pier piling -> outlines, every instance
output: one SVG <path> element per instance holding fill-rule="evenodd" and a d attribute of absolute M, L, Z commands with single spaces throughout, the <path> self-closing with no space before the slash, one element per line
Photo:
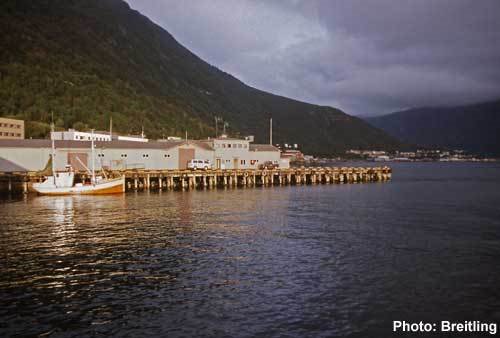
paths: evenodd
<path fill-rule="evenodd" d="M 105 172 L 108 177 L 125 177 L 125 190 L 132 190 L 136 191 L 142 189 L 146 190 L 155 189 L 162 190 L 187 189 L 211 189 L 219 187 L 227 188 L 242 187 L 297 185 L 308 185 L 380 182 L 390 181 L 392 177 L 392 169 L 387 167 L 353 168 L 340 167 L 302 167 L 298 168 L 253 170 L 209 170 L 200 171 L 186 170 L 129 170 L 109 171 Z M 24 193 L 29 191 L 33 182 L 41 182 L 45 177 L 35 172 L 27 173 L 0 173 L 0 185 L 3 184 L 4 191 L 12 192 L 15 188 Z M 85 172 L 76 172 L 77 179 L 82 181 L 88 178 Z"/>

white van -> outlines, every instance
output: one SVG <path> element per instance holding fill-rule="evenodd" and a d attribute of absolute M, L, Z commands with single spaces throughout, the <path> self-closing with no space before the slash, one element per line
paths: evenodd
<path fill-rule="evenodd" d="M 194 169 L 192 170 L 201 169 L 207 170 L 208 169 L 212 169 L 212 165 L 210 161 L 211 160 L 193 159 L 188 162 L 187 167 L 189 169 Z"/>

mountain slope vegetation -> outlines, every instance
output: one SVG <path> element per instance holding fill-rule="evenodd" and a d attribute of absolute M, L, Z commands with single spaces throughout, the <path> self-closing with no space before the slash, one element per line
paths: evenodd
<path fill-rule="evenodd" d="M 189 137 L 198 138 L 213 136 L 215 131 L 215 116 L 221 116 L 229 125 L 231 135 L 255 135 L 257 142 L 266 142 L 268 138 L 268 118 L 273 117 L 275 143 L 300 143 L 305 152 L 316 154 L 330 154 L 342 152 L 348 148 L 375 148 L 392 149 L 399 146 L 399 141 L 359 119 L 334 108 L 310 104 L 267 93 L 248 86 L 232 76 L 203 61 L 181 45 L 166 31 L 120 0 L 3 0 L 0 5 L 0 115 L 20 118 L 27 120 L 27 137 L 45 137 L 52 117 L 58 128 L 97 129 L 108 129 L 109 117 L 113 117 L 113 130 L 123 133 L 138 133 L 143 128 L 150 138 L 189 133 Z"/>

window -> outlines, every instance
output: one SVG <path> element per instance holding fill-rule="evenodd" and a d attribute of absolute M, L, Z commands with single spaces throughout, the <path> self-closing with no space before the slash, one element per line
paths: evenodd
<path fill-rule="evenodd" d="M 227 148 L 231 148 L 231 144 L 226 145 L 229 147 Z"/>
<path fill-rule="evenodd" d="M 148 158 L 149 156 L 149 154 L 143 154 L 143 158 Z"/>
<path fill-rule="evenodd" d="M 21 137 L 21 134 L 19 133 L 16 134 L 17 137 Z"/>
<path fill-rule="evenodd" d="M 237 148 L 237 144 L 233 144 L 233 148 Z"/>
<path fill-rule="evenodd" d="M 238 144 L 238 148 L 242 148 L 242 144 Z"/>
<path fill-rule="evenodd" d="M 244 144 L 243 147 L 246 148 L 249 146 L 246 144 Z"/>
<path fill-rule="evenodd" d="M 165 159 L 166 158 L 170 158 L 170 154 L 164 154 Z"/>
<path fill-rule="evenodd" d="M 226 144 L 222 144 L 222 147 L 225 148 L 226 148 Z"/>
<path fill-rule="evenodd" d="M 226 160 L 226 163 L 230 163 L 230 160 Z"/>
<path fill-rule="evenodd" d="M 246 164 L 246 160 L 242 160 L 240 161 L 241 165 L 245 165 Z"/>
<path fill-rule="evenodd" d="M 0 136 L 3 136 L 3 132 L 0 132 Z"/>
<path fill-rule="evenodd" d="M 125 157 L 126 159 L 127 155 L 128 154 L 121 154 L 121 157 Z"/>

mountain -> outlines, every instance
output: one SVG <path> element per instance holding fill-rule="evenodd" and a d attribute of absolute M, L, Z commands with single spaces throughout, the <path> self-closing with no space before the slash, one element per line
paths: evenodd
<path fill-rule="evenodd" d="M 184 136 L 186 129 L 192 138 L 214 136 L 215 115 L 220 116 L 229 123 L 229 131 L 232 136 L 254 134 L 257 142 L 266 142 L 268 138 L 268 120 L 272 116 L 274 125 L 274 142 L 300 143 L 306 153 L 329 154 L 342 152 L 348 148 L 376 148 L 393 149 L 399 146 L 398 141 L 360 119 L 350 116 L 335 108 L 309 104 L 265 92 L 248 86 L 232 76 L 208 64 L 182 46 L 166 31 L 120 0 L 3 0 L 0 5 L 0 115 L 21 118 L 27 121 L 27 135 L 33 137 L 45 137 L 52 116 L 58 128 L 95 129 L 107 129 L 110 115 L 113 119 L 113 130 L 124 133 L 139 133 L 142 127 L 151 139 L 171 135 Z"/>
<path fill-rule="evenodd" d="M 463 106 L 434 108 L 418 108 L 365 119 L 372 125 L 385 131 L 391 135 L 405 142 L 433 147 L 444 147 L 456 149 L 464 149 L 476 153 L 489 155 L 500 156 L 500 100 Z"/>

